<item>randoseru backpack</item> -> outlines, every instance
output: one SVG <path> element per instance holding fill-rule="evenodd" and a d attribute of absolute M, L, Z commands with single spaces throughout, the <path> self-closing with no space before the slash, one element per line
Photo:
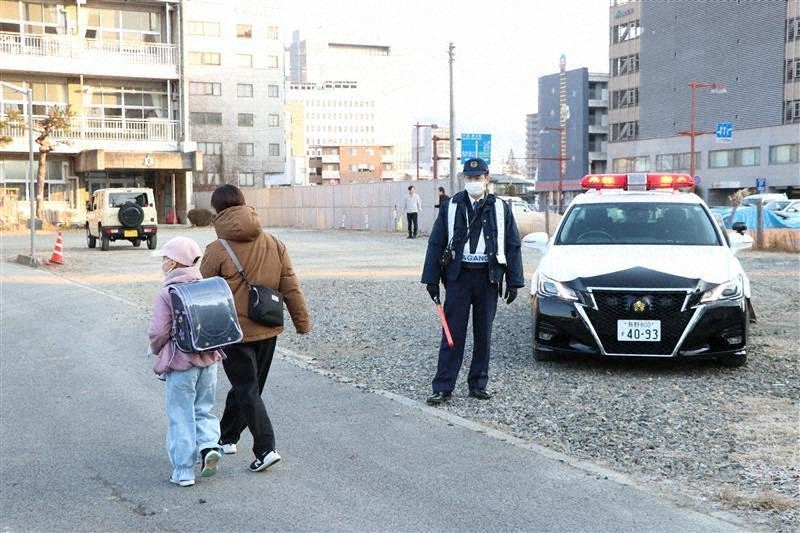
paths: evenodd
<path fill-rule="evenodd" d="M 186 353 L 193 353 L 212 350 L 240 342 L 244 337 L 237 316 L 232 293 L 227 283 L 220 277 L 214 277 L 170 286 L 169 290 L 173 311 L 172 337 L 178 349 Z"/>

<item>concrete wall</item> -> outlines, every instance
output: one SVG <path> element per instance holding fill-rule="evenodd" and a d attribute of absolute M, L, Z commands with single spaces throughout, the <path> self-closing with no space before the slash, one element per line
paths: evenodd
<path fill-rule="evenodd" d="M 331 229 L 335 228 L 386 231 L 396 231 L 396 221 L 398 217 L 402 219 L 404 231 L 407 226 L 402 204 L 408 193 L 408 185 L 414 185 L 422 201 L 422 210 L 418 219 L 420 233 L 428 234 L 439 211 L 434 207 L 438 202 L 438 187 L 443 186 L 449 192 L 449 180 L 415 180 L 380 183 L 271 188 L 258 190 L 243 189 L 248 205 L 255 206 L 265 227 L 291 227 L 311 229 Z M 195 207 L 209 209 L 211 192 L 195 192 L 194 197 Z"/>

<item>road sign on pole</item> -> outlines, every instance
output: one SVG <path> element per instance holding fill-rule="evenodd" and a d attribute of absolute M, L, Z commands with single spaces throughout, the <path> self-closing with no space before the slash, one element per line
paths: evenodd
<path fill-rule="evenodd" d="M 461 134 L 461 161 L 463 162 L 472 158 L 482 158 L 487 164 L 491 164 L 491 134 Z"/>
<path fill-rule="evenodd" d="M 758 192 L 763 192 L 766 188 L 766 178 L 756 178 L 756 188 Z"/>
<path fill-rule="evenodd" d="M 733 123 L 717 123 L 715 132 L 716 134 L 716 142 L 721 143 L 728 143 L 732 141 L 733 131 Z"/>

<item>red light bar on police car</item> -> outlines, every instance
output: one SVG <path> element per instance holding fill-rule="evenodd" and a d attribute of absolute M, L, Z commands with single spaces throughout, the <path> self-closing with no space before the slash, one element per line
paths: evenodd
<path fill-rule="evenodd" d="M 633 174 L 594 174 L 586 175 L 581 181 L 581 186 L 586 189 L 625 189 L 625 190 L 637 188 L 641 190 L 662 189 L 680 189 L 694 187 L 694 181 L 689 175 L 685 174 L 645 173 L 635 173 Z"/>

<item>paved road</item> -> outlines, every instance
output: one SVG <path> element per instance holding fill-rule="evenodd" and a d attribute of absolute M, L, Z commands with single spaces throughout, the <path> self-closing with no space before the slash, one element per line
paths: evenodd
<path fill-rule="evenodd" d="M 239 455 L 224 457 L 220 474 L 185 490 L 167 482 L 170 469 L 163 447 L 165 425 L 162 384 L 151 375 L 145 352 L 146 305 L 126 292 L 115 293 L 113 283 L 78 283 L 45 269 L 33 269 L 8 262 L 9 240 L 1 253 L 0 397 L 2 424 L 0 435 L 0 527 L 5 531 L 51 530 L 118 531 L 181 530 L 319 530 L 472 531 L 511 530 L 561 531 L 736 530 L 736 524 L 679 507 L 597 467 L 571 464 L 563 458 L 412 401 L 386 394 L 368 392 L 306 368 L 301 359 L 288 354 L 275 362 L 265 395 L 278 433 L 278 448 L 285 460 L 263 474 L 249 473 L 249 434 L 241 441 Z M 114 279 L 115 273 L 95 266 L 89 279 Z M 141 290 L 153 294 L 158 282 L 145 276 L 140 282 Z M 217 412 L 229 385 L 221 378 Z"/>

